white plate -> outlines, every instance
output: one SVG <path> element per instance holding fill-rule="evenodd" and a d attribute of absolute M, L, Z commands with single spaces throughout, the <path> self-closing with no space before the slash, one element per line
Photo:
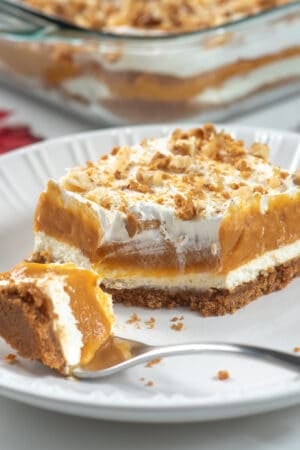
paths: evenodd
<path fill-rule="evenodd" d="M 17 364 L 9 365 L 2 359 L 11 349 L 0 341 L 0 393 L 5 396 L 41 407 L 84 416 L 117 420 L 152 422 L 181 422 L 207 420 L 238 416 L 271 410 L 300 402 L 300 377 L 295 373 L 266 364 L 233 356 L 198 356 L 163 359 L 161 363 L 151 368 L 140 366 L 108 379 L 86 382 L 63 379 L 39 364 L 18 359 Z M 44 142 L 4 156 L 0 158 L 0 269 L 4 271 L 28 255 L 32 247 L 32 217 L 39 192 L 43 189 L 48 178 L 61 176 L 66 168 L 97 158 L 100 154 L 119 144 L 130 144 L 144 137 L 163 135 L 169 131 L 170 127 L 152 126 L 105 130 Z M 300 280 L 295 280 L 285 290 L 263 297 L 231 316 L 205 319 L 186 310 L 155 311 L 115 306 L 120 334 L 155 344 L 208 340 L 214 340 L 250 343 L 291 351 L 296 346 L 300 346 Z M 294 170 L 299 167 L 300 155 L 300 136 L 290 133 L 226 126 L 237 138 L 243 138 L 248 144 L 254 140 L 270 144 L 272 161 L 279 165 Z M 170 328 L 170 318 L 184 314 L 184 331 L 178 332 Z M 125 321 L 135 312 L 142 318 L 140 330 Z M 226 381 L 219 381 L 214 377 L 219 369 L 229 370 L 231 377 Z M 155 316 L 157 324 L 154 329 L 147 329 L 145 320 Z M 144 386 L 151 380 L 154 386 Z"/>

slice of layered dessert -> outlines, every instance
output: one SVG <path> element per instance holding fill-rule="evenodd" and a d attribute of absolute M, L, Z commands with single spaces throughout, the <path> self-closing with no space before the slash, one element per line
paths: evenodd
<path fill-rule="evenodd" d="M 39 361 L 65 375 L 71 374 L 74 367 L 87 365 L 91 362 L 97 351 L 107 343 L 111 335 L 111 330 L 114 319 L 111 304 L 111 297 L 99 288 L 98 275 L 90 271 L 78 268 L 71 264 L 49 264 L 21 263 L 10 271 L 0 275 L 0 335 L 23 357 Z"/>
<path fill-rule="evenodd" d="M 265 144 L 255 143 L 248 147 L 223 131 L 219 132 L 210 124 L 201 128 L 174 131 L 169 137 L 144 140 L 139 145 L 118 147 L 94 163 L 88 162 L 86 166 L 72 169 L 58 181 L 50 180 L 45 191 L 41 194 L 35 216 L 35 247 L 33 258 L 37 261 L 65 262 L 69 261 L 86 268 L 93 268 L 102 278 L 101 286 L 113 295 L 114 301 L 153 308 L 162 307 L 187 306 L 206 315 L 220 315 L 232 312 L 259 296 L 284 287 L 300 271 L 300 200 L 299 177 L 269 163 L 269 149 Z"/>

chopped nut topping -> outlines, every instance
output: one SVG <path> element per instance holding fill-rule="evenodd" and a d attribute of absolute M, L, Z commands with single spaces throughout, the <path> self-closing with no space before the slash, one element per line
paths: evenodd
<path fill-rule="evenodd" d="M 150 163 L 150 169 L 153 170 L 162 169 L 160 170 L 165 170 L 168 168 L 170 161 L 171 158 L 159 152 L 157 152 L 153 157 Z"/>
<path fill-rule="evenodd" d="M 114 173 L 115 180 L 116 179 L 118 180 L 126 178 L 126 175 L 123 171 L 123 174 L 120 170 L 116 170 Z"/>
<path fill-rule="evenodd" d="M 172 153 L 182 155 L 192 155 L 194 154 L 195 146 L 195 142 L 193 141 L 182 139 L 172 139 L 169 144 L 169 148 Z M 174 136 L 174 132 L 172 136 L 173 137 Z"/>
<path fill-rule="evenodd" d="M 160 30 L 168 32 L 181 32 L 207 28 L 220 25 L 230 21 L 251 15 L 278 5 L 285 4 L 292 0 L 257 0 L 253 1 L 245 0 L 212 0 L 208 1 L 200 0 L 165 0 L 161 1 L 153 0 L 92 0 L 88 1 L 76 0 L 50 0 L 23 0 L 29 5 L 42 11 L 47 14 L 55 15 L 72 22 L 79 26 L 98 30 L 104 28 L 112 29 L 120 27 L 133 27 L 148 30 Z M 223 33 L 204 43 L 205 47 L 213 47 L 226 44 L 231 37 L 230 33 Z M 115 52 L 110 52 L 113 63 L 118 54 L 118 47 Z"/>
<path fill-rule="evenodd" d="M 192 200 L 187 198 L 185 198 L 179 194 L 176 194 L 174 198 L 175 206 L 175 212 L 177 217 L 183 220 L 190 220 L 194 217 L 196 213 L 196 209 Z"/>
<path fill-rule="evenodd" d="M 281 178 L 280 178 L 276 176 L 272 176 L 274 177 L 270 178 L 269 183 L 268 183 L 270 188 L 273 189 L 275 189 L 279 187 L 282 183 L 282 182 Z"/>
<path fill-rule="evenodd" d="M 143 193 L 149 192 L 149 186 L 145 185 L 140 183 L 135 180 L 131 179 L 130 181 L 129 179 L 129 183 L 127 187 L 129 189 Z"/>
<path fill-rule="evenodd" d="M 169 165 L 169 169 L 173 170 L 171 171 L 183 172 L 191 165 L 192 161 L 191 157 L 187 156 L 184 156 L 178 155 L 173 157 Z"/>
<path fill-rule="evenodd" d="M 139 222 L 135 216 L 131 214 L 128 214 L 126 219 L 125 222 L 126 227 L 129 237 L 132 237 L 139 232 L 140 228 L 140 226 Z"/>
<path fill-rule="evenodd" d="M 293 180 L 296 185 L 300 185 L 300 169 L 298 169 L 295 173 L 293 179 Z"/>
<path fill-rule="evenodd" d="M 248 151 L 243 142 L 236 140 L 224 131 L 217 131 L 213 125 L 207 124 L 202 127 L 188 130 L 175 130 L 169 137 L 143 140 L 143 145 L 116 147 L 105 159 L 100 158 L 95 164 L 88 162 L 86 166 L 72 169 L 59 183 L 62 188 L 79 194 L 83 198 L 99 205 L 111 211 L 118 211 L 123 214 L 125 225 L 131 237 L 145 229 L 164 229 L 159 219 L 145 220 L 132 212 L 143 203 L 165 207 L 172 211 L 178 219 L 186 221 L 208 216 L 225 214 L 232 201 L 241 206 L 252 197 L 283 192 L 284 180 L 290 175 L 286 171 L 271 165 L 268 161 L 268 147 L 260 143 L 253 144 Z M 295 183 L 300 185 L 300 175 L 298 170 L 293 178 Z"/>
<path fill-rule="evenodd" d="M 249 152 L 255 156 L 259 157 L 265 160 L 268 160 L 269 158 L 269 147 L 265 144 L 257 143 L 253 143 L 250 148 L 249 151 Z"/>

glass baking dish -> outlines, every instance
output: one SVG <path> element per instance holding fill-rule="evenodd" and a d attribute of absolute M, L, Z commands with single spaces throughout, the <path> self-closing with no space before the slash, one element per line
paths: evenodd
<path fill-rule="evenodd" d="M 73 29 L 44 19 L 31 23 L 22 16 L 0 11 L 0 82 L 22 90 L 29 95 L 38 97 L 82 115 L 97 124 L 118 124 L 196 120 L 225 120 L 229 117 L 300 92 L 300 1 L 296 1 L 219 27 L 177 35 L 141 34 L 124 35 Z"/>

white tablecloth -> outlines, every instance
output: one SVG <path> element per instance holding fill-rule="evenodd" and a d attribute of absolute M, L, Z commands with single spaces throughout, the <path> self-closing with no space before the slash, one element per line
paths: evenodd
<path fill-rule="evenodd" d="M 149 425 L 106 422 L 61 415 L 37 409 L 8 400 L 0 398 L 0 450 L 48 450 L 52 449 L 65 450 L 122 450 L 224 450 L 298 450 L 300 446 L 300 406 L 272 413 L 246 418 L 208 423 L 180 425 Z M 10 109 L 19 111 L 13 120 L 30 123 L 34 131 L 46 137 L 52 137 L 89 130 L 92 126 L 79 119 L 37 103 L 29 98 L 22 97 L 15 93 L 0 87 L 0 109 Z M 300 97 L 246 115 L 238 120 L 241 124 L 267 127 L 300 130 Z"/>

